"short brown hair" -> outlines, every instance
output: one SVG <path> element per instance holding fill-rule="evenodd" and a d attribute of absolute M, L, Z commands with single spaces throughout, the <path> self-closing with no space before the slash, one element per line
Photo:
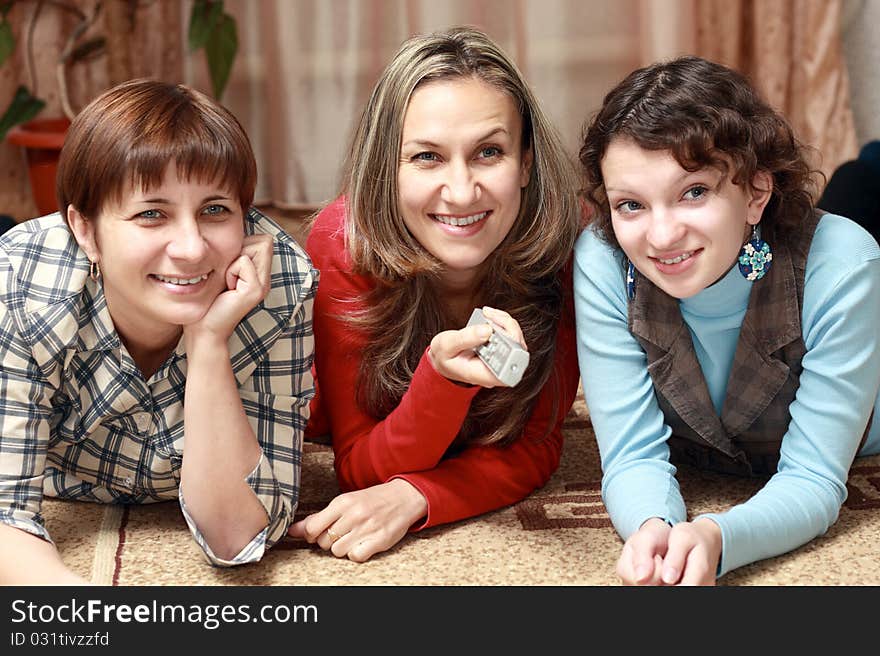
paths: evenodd
<path fill-rule="evenodd" d="M 772 197 L 764 211 L 761 223 L 763 237 L 771 241 L 797 230 L 813 203 L 814 173 L 805 159 L 805 147 L 797 141 L 788 122 L 762 99 L 744 76 L 725 66 L 694 56 L 686 56 L 635 70 L 604 97 L 603 105 L 586 128 L 579 156 L 585 179 L 584 197 L 594 208 L 592 222 L 604 240 L 619 248 L 611 223 L 610 210 L 601 172 L 601 162 L 613 138 L 627 138 L 646 150 L 668 150 L 684 169 L 693 171 L 709 166 L 721 169 L 738 185 L 750 184 L 756 172 L 765 171 L 773 176 Z"/>
<path fill-rule="evenodd" d="M 218 181 L 236 193 L 245 212 L 252 202 L 256 181 L 256 162 L 246 133 L 232 113 L 209 97 L 187 86 L 144 79 L 135 79 L 121 84 L 103 93 L 88 104 L 71 123 L 61 152 L 56 181 L 56 191 L 62 215 L 70 204 L 87 218 L 95 219 L 107 200 L 119 200 L 125 189 L 131 185 L 149 189 L 160 185 L 168 164 L 175 161 L 180 176 L 188 180 L 193 176 L 202 181 Z"/>

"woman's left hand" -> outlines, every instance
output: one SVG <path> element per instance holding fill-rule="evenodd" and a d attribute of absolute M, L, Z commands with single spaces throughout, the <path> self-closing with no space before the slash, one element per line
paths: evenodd
<path fill-rule="evenodd" d="M 288 532 L 290 536 L 306 540 L 332 552 L 337 557 L 346 557 L 355 562 L 364 562 L 374 555 L 390 548 L 400 541 L 412 525 L 427 513 L 427 502 L 419 490 L 404 479 L 393 479 L 388 482 L 337 496 L 326 508 L 291 525 Z"/>
<path fill-rule="evenodd" d="M 217 336 L 225 341 L 248 312 L 264 299 L 270 287 L 271 265 L 273 249 L 273 239 L 271 235 L 261 234 L 245 236 L 241 253 L 226 269 L 225 278 L 227 290 L 219 294 L 203 318 L 194 324 L 185 327 L 185 332 L 208 332 Z"/>

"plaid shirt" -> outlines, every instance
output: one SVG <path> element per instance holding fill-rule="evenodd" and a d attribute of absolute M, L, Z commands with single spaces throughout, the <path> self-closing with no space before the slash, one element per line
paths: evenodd
<path fill-rule="evenodd" d="M 258 561 L 266 549 L 286 534 L 299 498 L 302 437 L 314 388 L 311 370 L 313 356 L 312 305 L 319 274 L 298 244 L 269 219 L 252 209 L 246 217 L 246 233 L 270 233 L 275 239 L 270 290 L 263 302 L 252 310 L 237 327 L 229 341 L 232 364 L 245 412 L 263 452 L 247 481 L 268 513 L 268 526 L 229 562 L 215 557 L 189 515 L 179 489 L 184 433 L 184 396 L 187 362 L 182 340 L 160 369 L 146 381 L 117 335 L 100 284 L 89 279 L 89 264 L 59 213 L 25 222 L 0 238 L 0 521 L 49 540 L 40 512 L 43 495 L 105 503 L 150 503 L 178 498 L 190 530 L 210 562 L 219 566 Z"/>

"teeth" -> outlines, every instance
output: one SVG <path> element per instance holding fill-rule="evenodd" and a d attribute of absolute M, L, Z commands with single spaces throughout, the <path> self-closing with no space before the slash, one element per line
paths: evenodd
<path fill-rule="evenodd" d="M 689 258 L 692 256 L 693 252 L 685 252 L 674 258 L 670 259 L 666 259 L 658 258 L 659 261 L 664 264 L 676 264 Z"/>
<path fill-rule="evenodd" d="M 457 226 L 466 226 L 478 222 L 487 216 L 489 212 L 482 212 L 480 213 L 471 215 L 464 217 L 456 217 L 446 216 L 438 214 L 434 214 L 433 217 L 440 222 L 448 225 Z"/>
<path fill-rule="evenodd" d="M 155 273 L 155 277 L 162 282 L 178 285 L 192 285 L 207 279 L 208 274 L 203 274 L 197 277 L 185 279 L 186 278 L 178 278 L 166 277 Z"/>

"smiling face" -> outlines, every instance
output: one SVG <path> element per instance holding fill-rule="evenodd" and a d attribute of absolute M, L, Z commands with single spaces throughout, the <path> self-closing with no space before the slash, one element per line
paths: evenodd
<path fill-rule="evenodd" d="M 683 168 L 668 151 L 645 150 L 629 139 L 616 138 L 610 143 L 601 162 L 602 176 L 609 203 L 614 233 L 626 255 L 639 271 L 670 296 L 681 299 L 693 296 L 720 279 L 733 266 L 741 248 L 751 233 L 751 227 L 760 221 L 763 210 L 770 198 L 772 179 L 768 173 L 758 172 L 750 188 L 733 184 L 728 175 L 714 167 L 691 172 Z"/>
<path fill-rule="evenodd" d="M 484 262 L 506 237 L 519 213 L 522 188 L 528 184 L 532 158 L 531 151 L 522 151 L 522 119 L 513 100 L 508 94 L 477 78 L 455 78 L 430 82 L 418 88 L 412 95 L 404 118 L 398 175 L 399 207 L 407 228 L 426 250 L 445 265 L 444 281 L 457 286 L 472 284 Z"/>
<path fill-rule="evenodd" d="M 213 183 L 180 180 L 173 164 L 167 168 L 160 186 L 148 190 L 130 187 L 122 194 L 122 201 L 108 201 L 94 220 L 86 220 L 71 206 L 68 211 L 69 222 L 78 241 L 92 261 L 99 262 L 107 305 L 117 331 L 127 343 L 147 348 L 164 346 L 177 340 L 184 326 L 202 318 L 218 295 L 226 290 L 225 271 L 240 254 L 243 242 L 243 213 L 236 193 Z"/>

